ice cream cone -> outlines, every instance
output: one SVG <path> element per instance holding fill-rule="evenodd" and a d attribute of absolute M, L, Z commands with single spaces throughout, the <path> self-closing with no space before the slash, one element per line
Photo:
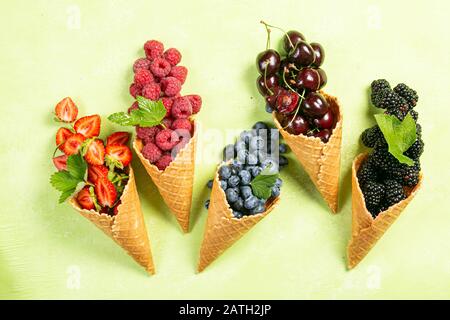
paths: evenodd
<path fill-rule="evenodd" d="M 197 136 L 197 130 L 195 122 L 194 125 L 194 135 L 184 147 L 180 150 L 175 158 L 164 171 L 159 170 L 156 166 L 152 164 L 143 156 L 142 152 L 143 144 L 141 140 L 137 138 L 133 143 L 133 147 L 146 170 L 151 177 L 168 207 L 175 216 L 183 231 L 188 233 L 189 229 L 189 222 L 194 178 L 195 160 Z"/>
<path fill-rule="evenodd" d="M 309 137 L 302 135 L 294 135 L 284 130 L 276 117 L 275 113 L 273 113 L 273 119 L 282 136 L 306 171 L 313 182 L 324 198 L 333 213 L 337 213 L 338 209 L 338 197 L 340 166 L 340 155 L 342 135 L 342 128 L 343 118 L 341 109 L 337 98 L 321 92 L 326 99 L 337 119 L 336 125 L 328 142 L 324 144 L 319 138 Z"/>
<path fill-rule="evenodd" d="M 137 191 L 133 171 L 130 166 L 129 175 L 129 179 L 120 199 L 121 203 L 118 208 L 118 213 L 115 217 L 105 214 L 101 214 L 93 210 L 88 210 L 82 209 L 73 197 L 70 201 L 71 205 L 82 215 L 93 223 L 118 244 L 138 263 L 146 269 L 149 274 L 154 274 L 155 270 L 154 266 L 148 237 Z"/>
<path fill-rule="evenodd" d="M 370 250 L 399 216 L 416 194 L 420 187 L 422 182 L 422 175 L 420 173 L 419 182 L 415 187 L 408 190 L 406 199 L 392 206 L 385 211 L 378 214 L 378 216 L 374 219 L 366 208 L 364 197 L 358 182 L 357 173 L 360 166 L 367 157 L 367 154 L 361 154 L 353 161 L 352 172 L 352 236 L 348 246 L 348 269 L 353 268 L 365 257 Z"/>
<path fill-rule="evenodd" d="M 266 210 L 262 213 L 250 216 L 245 216 L 239 219 L 233 217 L 233 213 L 228 204 L 225 193 L 220 185 L 217 171 L 213 184 L 204 236 L 200 251 L 200 257 L 197 271 L 201 272 L 227 249 L 231 246 L 238 240 L 257 223 L 271 212 L 275 207 L 279 201 L 278 197 L 266 203 Z"/>

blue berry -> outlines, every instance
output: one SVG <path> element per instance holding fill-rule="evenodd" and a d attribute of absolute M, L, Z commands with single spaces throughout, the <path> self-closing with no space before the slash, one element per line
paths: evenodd
<path fill-rule="evenodd" d="M 281 178 L 277 178 L 275 182 L 275 186 L 281 187 L 283 183 L 282 179 Z"/>
<path fill-rule="evenodd" d="M 250 183 L 251 179 L 251 175 L 248 171 L 244 170 L 243 170 L 239 172 L 240 181 L 241 185 L 248 185 Z"/>
<path fill-rule="evenodd" d="M 239 197 L 238 194 L 234 188 L 230 188 L 226 190 L 226 196 L 228 203 L 233 203 L 238 200 Z"/>
<path fill-rule="evenodd" d="M 236 153 L 240 151 L 241 150 L 246 150 L 247 148 L 247 146 L 244 141 L 240 140 L 238 141 L 237 141 L 235 145 L 235 149 Z"/>
<path fill-rule="evenodd" d="M 228 161 L 234 158 L 236 155 L 235 151 L 234 146 L 233 144 L 228 144 L 223 150 L 223 161 Z"/>
<path fill-rule="evenodd" d="M 278 173 L 278 164 L 271 158 L 269 158 L 264 160 L 261 166 L 263 169 L 270 168 L 269 171 L 270 174 L 273 174 Z"/>
<path fill-rule="evenodd" d="M 279 144 L 279 153 L 286 153 L 288 149 L 287 145 L 283 143 L 281 144 Z"/>
<path fill-rule="evenodd" d="M 265 109 L 266 112 L 268 113 L 272 113 L 273 111 L 272 107 L 268 104 L 266 104 Z"/>
<path fill-rule="evenodd" d="M 252 190 L 250 186 L 243 186 L 241 187 L 240 188 L 240 192 L 243 199 L 245 200 L 251 196 L 253 195 Z"/>
<path fill-rule="evenodd" d="M 247 161 L 248 164 L 251 165 L 256 165 L 258 162 L 258 156 L 252 153 L 250 154 L 248 154 Z"/>
<path fill-rule="evenodd" d="M 258 121 L 260 122 L 256 122 L 253 126 L 252 129 L 258 130 L 263 129 L 268 129 L 268 127 L 264 122 Z"/>
<path fill-rule="evenodd" d="M 207 183 L 207 186 L 210 190 L 212 188 L 213 184 L 213 180 L 209 180 Z"/>
<path fill-rule="evenodd" d="M 231 175 L 231 171 L 229 167 L 225 165 L 219 168 L 219 175 L 220 179 L 224 180 L 228 179 Z"/>
<path fill-rule="evenodd" d="M 244 207 L 244 201 L 243 199 L 239 197 L 232 205 L 232 208 L 237 211 L 241 211 Z"/>
<path fill-rule="evenodd" d="M 220 185 L 223 190 L 226 190 L 228 187 L 227 181 L 225 180 L 220 180 Z"/>
<path fill-rule="evenodd" d="M 280 194 L 280 188 L 278 186 L 274 185 L 271 190 L 271 196 L 274 197 L 278 197 Z"/>
<path fill-rule="evenodd" d="M 210 201 L 208 198 L 207 200 L 206 200 L 204 205 L 206 209 L 209 209 Z"/>
<path fill-rule="evenodd" d="M 240 140 L 241 140 L 247 144 L 249 144 L 249 143 L 251 139 L 254 135 L 252 131 L 248 130 L 244 131 L 240 134 Z"/>
<path fill-rule="evenodd" d="M 232 174 L 236 175 L 241 169 L 242 171 L 243 163 L 237 160 L 233 160 L 230 165 L 232 172 Z"/>
<path fill-rule="evenodd" d="M 239 150 L 237 154 L 237 158 L 240 162 L 245 163 L 247 163 L 248 155 L 248 151 L 246 150 Z"/>
<path fill-rule="evenodd" d="M 236 175 L 232 175 L 227 181 L 228 181 L 228 186 L 231 187 L 236 187 L 238 186 L 240 182 L 240 178 Z"/>
<path fill-rule="evenodd" d="M 238 211 L 233 211 L 233 215 L 234 217 L 239 219 L 243 217 L 243 213 L 242 213 Z"/>
<path fill-rule="evenodd" d="M 244 207 L 249 210 L 253 209 L 258 205 L 259 201 L 260 200 L 256 197 L 252 195 L 246 199 L 244 203 Z"/>
<path fill-rule="evenodd" d="M 288 159 L 286 157 L 282 156 L 280 156 L 279 159 L 279 165 L 280 167 L 284 167 L 284 166 L 288 165 Z"/>
<path fill-rule="evenodd" d="M 251 170 L 251 173 L 253 177 L 255 177 L 259 175 L 262 171 L 263 170 L 262 167 L 258 166 L 254 166 Z"/>
<path fill-rule="evenodd" d="M 264 201 L 263 203 L 262 201 L 258 203 L 256 207 L 250 210 L 250 213 L 253 214 L 257 214 L 261 213 L 265 211 L 265 206 Z"/>
<path fill-rule="evenodd" d="M 250 140 L 249 147 L 250 151 L 257 150 L 263 150 L 265 147 L 266 143 L 264 139 L 260 136 L 255 136 Z"/>

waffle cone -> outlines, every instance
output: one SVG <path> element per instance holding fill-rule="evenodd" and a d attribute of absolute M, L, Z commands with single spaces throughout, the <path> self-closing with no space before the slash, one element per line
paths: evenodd
<path fill-rule="evenodd" d="M 374 219 L 366 208 L 364 197 L 358 182 L 357 175 L 358 170 L 363 161 L 367 158 L 367 154 L 361 154 L 353 160 L 352 173 L 352 236 L 348 246 L 348 268 L 350 269 L 356 266 L 367 254 L 370 250 L 399 216 L 401 213 L 414 197 L 421 186 L 422 180 L 422 174 L 420 175 L 418 184 L 413 188 L 407 191 L 408 198 L 392 206 L 385 211 L 378 214 L 378 216 Z"/>
<path fill-rule="evenodd" d="M 133 170 L 130 166 L 129 179 L 127 184 L 120 199 L 121 203 L 118 208 L 118 214 L 115 216 L 110 216 L 106 214 L 101 214 L 93 210 L 88 210 L 82 209 L 73 197 L 70 201 L 71 205 L 83 216 L 93 223 L 107 235 L 111 238 L 127 252 L 134 260 L 146 269 L 149 274 L 154 274 L 155 270 L 152 258 L 151 251 L 144 220 L 136 187 Z"/>
<path fill-rule="evenodd" d="M 164 171 L 159 170 L 156 166 L 150 163 L 142 154 L 143 143 L 139 138 L 135 139 L 133 143 L 133 147 L 137 154 L 141 162 L 157 187 L 166 204 L 175 216 L 183 231 L 188 233 L 193 188 L 195 163 L 195 159 L 197 136 L 197 129 L 194 122 L 194 135 L 182 150 L 180 150 L 175 158 Z"/>
<path fill-rule="evenodd" d="M 337 98 L 321 92 L 326 99 L 335 115 L 337 115 L 337 123 L 328 142 L 324 144 L 319 138 L 309 137 L 302 135 L 294 135 L 284 130 L 273 112 L 273 119 L 282 136 L 306 171 L 316 187 L 318 189 L 333 213 L 337 213 L 338 209 L 338 197 L 340 166 L 340 155 L 342 135 L 342 126 L 343 118 L 341 109 Z"/>
<path fill-rule="evenodd" d="M 270 213 L 275 207 L 279 200 L 279 196 L 266 204 L 266 209 L 263 213 L 251 216 L 245 216 L 239 219 L 233 217 L 233 213 L 228 204 L 225 193 L 220 185 L 217 171 L 213 184 L 204 236 L 200 251 L 200 255 L 198 267 L 198 271 L 201 272 L 227 249 L 231 246 L 238 240 L 257 223 Z"/>

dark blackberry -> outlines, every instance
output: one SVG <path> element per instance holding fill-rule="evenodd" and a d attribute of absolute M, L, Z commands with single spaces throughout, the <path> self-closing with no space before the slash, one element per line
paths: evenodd
<path fill-rule="evenodd" d="M 380 203 L 384 196 L 384 188 L 382 184 L 375 181 L 370 181 L 369 179 L 364 185 L 362 190 L 365 199 L 366 207 L 374 208 L 378 207 Z"/>
<path fill-rule="evenodd" d="M 381 206 L 382 209 L 386 209 L 395 204 L 405 199 L 406 199 L 406 195 L 402 186 L 400 183 L 394 180 L 388 179 L 390 180 L 385 180 L 383 184 L 384 185 L 385 195 L 384 200 Z"/>
<path fill-rule="evenodd" d="M 405 186 L 412 187 L 416 186 L 418 184 L 420 171 L 421 169 L 419 160 L 418 162 L 417 160 L 413 166 L 406 166 L 401 177 L 401 184 Z"/>
<path fill-rule="evenodd" d="M 417 92 L 409 87 L 405 84 L 403 83 L 399 83 L 393 90 L 407 101 L 411 108 L 415 107 L 418 101 L 418 96 Z"/>
<path fill-rule="evenodd" d="M 385 113 L 387 114 L 396 116 L 400 121 L 403 121 L 407 114 L 408 114 L 408 110 L 405 110 L 395 107 L 391 108 L 388 108 L 386 112 Z"/>
<path fill-rule="evenodd" d="M 424 150 L 424 143 L 422 139 L 420 138 L 418 138 L 404 154 L 410 158 L 414 160 L 416 160 L 420 157 Z"/>
<path fill-rule="evenodd" d="M 373 206 L 375 207 L 370 206 L 366 206 L 367 210 L 371 213 L 372 217 L 375 218 L 377 217 L 379 213 L 383 211 L 380 206 Z"/>
<path fill-rule="evenodd" d="M 384 108 L 383 106 L 383 102 L 385 97 L 388 93 L 391 90 L 389 89 L 380 89 L 375 91 L 373 90 L 372 89 L 371 96 L 371 101 L 374 106 L 378 108 Z"/>
<path fill-rule="evenodd" d="M 399 171 L 400 167 L 400 163 L 388 150 L 387 146 L 377 146 L 372 154 L 373 162 L 374 165 L 381 170 L 388 176 L 395 173 L 395 172 Z"/>
<path fill-rule="evenodd" d="M 379 139 L 384 139 L 384 137 L 378 125 L 376 125 L 372 127 L 367 129 L 362 133 L 361 138 L 363 144 L 367 147 L 371 148 L 375 147 L 376 144 Z"/>
<path fill-rule="evenodd" d="M 372 97 L 372 102 L 376 107 L 384 109 L 397 110 L 397 109 L 406 114 L 408 112 L 409 108 L 408 104 L 405 99 L 400 96 L 391 90 L 389 89 L 383 89 L 379 91 L 372 92 L 371 99 Z"/>
<path fill-rule="evenodd" d="M 421 125 L 417 123 L 416 126 L 416 134 L 417 138 L 421 138 L 422 136 L 422 129 Z"/>
<path fill-rule="evenodd" d="M 412 109 L 409 111 L 409 112 L 414 120 L 416 123 L 418 119 L 418 112 Z"/>
<path fill-rule="evenodd" d="M 391 89 L 390 85 L 388 81 L 384 79 L 377 79 L 379 80 L 374 80 L 371 84 L 371 86 L 372 92 L 376 92 L 383 89 Z"/>
<path fill-rule="evenodd" d="M 370 158 L 362 164 L 359 169 L 357 173 L 357 175 L 358 181 L 360 186 L 363 186 L 366 182 L 371 181 L 376 181 L 378 177 L 376 167 L 373 166 L 373 160 L 372 162 Z"/>

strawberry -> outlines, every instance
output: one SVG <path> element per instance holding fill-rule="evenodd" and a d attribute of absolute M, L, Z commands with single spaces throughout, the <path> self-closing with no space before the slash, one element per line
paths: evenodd
<path fill-rule="evenodd" d="M 106 145 L 124 145 L 128 142 L 129 138 L 129 133 L 127 132 L 116 132 L 107 137 L 107 141 Z"/>
<path fill-rule="evenodd" d="M 118 214 L 118 207 L 119 207 L 121 203 L 120 199 L 117 204 L 113 207 L 113 210 L 112 215 L 115 216 Z"/>
<path fill-rule="evenodd" d="M 86 162 L 92 165 L 102 165 L 104 162 L 105 152 L 105 148 L 102 140 L 98 139 L 96 139 L 91 142 L 90 142 L 86 153 L 84 157 L 85 157 Z"/>
<path fill-rule="evenodd" d="M 64 143 L 62 147 L 62 151 L 67 155 L 72 155 L 77 153 L 85 139 L 86 139 L 82 134 L 76 133 L 69 137 Z"/>
<path fill-rule="evenodd" d="M 106 150 L 106 154 L 112 158 L 122 163 L 123 167 L 125 167 L 130 163 L 132 159 L 132 155 L 131 151 L 128 146 L 122 145 L 107 145 Z"/>
<path fill-rule="evenodd" d="M 58 171 L 65 170 L 67 169 L 67 160 L 68 156 L 66 155 L 60 155 L 62 156 L 55 157 L 52 159 L 54 164 Z"/>
<path fill-rule="evenodd" d="M 87 138 L 98 136 L 100 132 L 100 129 L 101 119 L 99 115 L 92 115 L 90 116 L 86 116 L 79 119 L 75 122 L 74 127 L 75 131 L 83 135 Z"/>
<path fill-rule="evenodd" d="M 90 210 L 94 209 L 95 206 L 89 190 L 89 186 L 85 186 L 78 194 L 76 197 L 76 199 L 78 203 L 83 209 Z"/>
<path fill-rule="evenodd" d="M 61 121 L 69 123 L 74 122 L 78 114 L 78 109 L 77 107 L 70 97 L 66 97 L 57 104 L 55 108 L 55 113 L 57 118 Z"/>
<path fill-rule="evenodd" d="M 60 148 L 58 149 L 63 150 L 63 144 L 69 137 L 73 135 L 73 132 L 71 131 L 67 128 L 62 127 L 60 128 L 59 128 L 56 134 L 56 145 Z"/>
<path fill-rule="evenodd" d="M 101 177 L 103 178 L 99 178 L 95 184 L 95 193 L 97 197 L 98 201 L 100 205 L 105 206 L 112 207 L 114 204 L 117 198 L 117 192 L 114 186 L 110 180 L 106 177 Z"/>
<path fill-rule="evenodd" d="M 88 180 L 91 182 L 95 184 L 99 178 L 107 177 L 108 175 L 108 168 L 103 165 L 89 165 L 88 170 Z"/>

